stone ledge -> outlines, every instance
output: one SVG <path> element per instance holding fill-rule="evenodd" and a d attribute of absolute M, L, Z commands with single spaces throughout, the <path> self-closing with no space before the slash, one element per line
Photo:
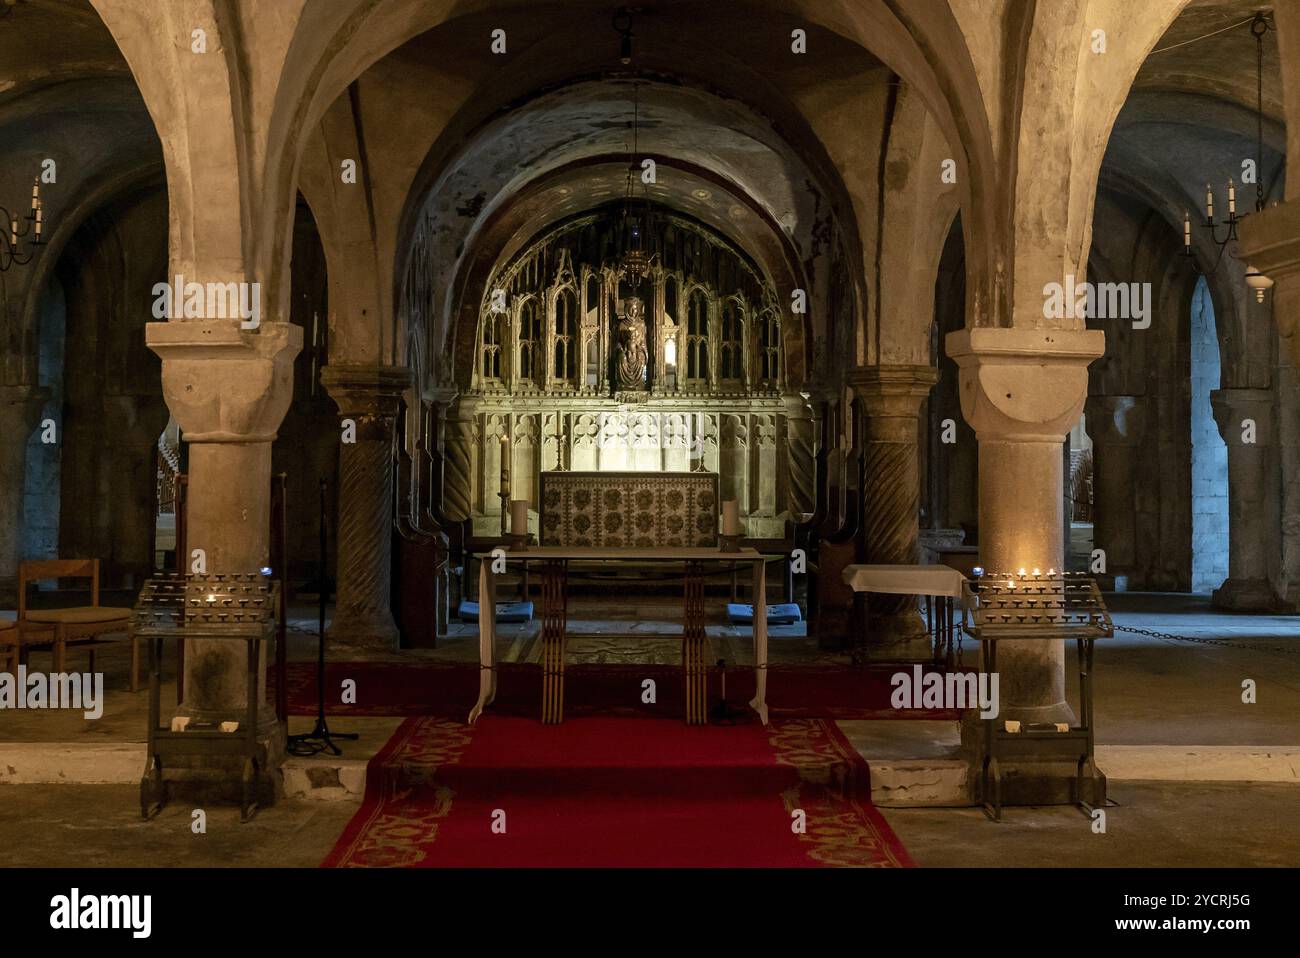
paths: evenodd
<path fill-rule="evenodd" d="M 146 743 L 58 743 L 24 742 L 20 743 L 0 743 L 0 784 L 139 784 L 146 764 Z"/>
<path fill-rule="evenodd" d="M 1154 746 L 1096 745 L 1096 762 L 1112 780 L 1180 781 L 1197 782 L 1221 781 L 1286 783 L 1300 785 L 1300 746 Z"/>

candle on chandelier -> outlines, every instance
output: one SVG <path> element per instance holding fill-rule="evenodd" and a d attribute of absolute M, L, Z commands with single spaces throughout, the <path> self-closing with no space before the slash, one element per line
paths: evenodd
<path fill-rule="evenodd" d="M 1190 250 L 1191 244 L 1191 232 L 1190 215 L 1188 211 L 1185 211 L 1184 230 L 1184 245 L 1185 249 Z"/>
<path fill-rule="evenodd" d="M 1211 221 L 1213 220 L 1214 213 L 1213 206 L 1213 195 L 1211 185 L 1207 183 L 1206 192 L 1206 203 L 1207 219 Z"/>
<path fill-rule="evenodd" d="M 1231 218 L 1235 213 L 1235 186 L 1234 182 L 1230 177 L 1228 184 L 1228 211 Z"/>
<path fill-rule="evenodd" d="M 43 210 L 42 206 L 38 204 L 35 211 L 36 216 L 34 229 L 35 237 L 35 242 L 39 243 L 42 231 L 42 220 Z"/>
<path fill-rule="evenodd" d="M 11 245 L 16 248 L 18 243 L 17 220 L 15 219 L 11 219 Z"/>
<path fill-rule="evenodd" d="M 34 180 L 31 204 L 31 208 L 34 213 L 39 209 L 39 177 Z"/>
<path fill-rule="evenodd" d="M 500 490 L 502 494 L 509 494 L 509 461 L 510 453 L 508 436 L 504 433 L 500 436 L 501 450 L 500 483 Z"/>

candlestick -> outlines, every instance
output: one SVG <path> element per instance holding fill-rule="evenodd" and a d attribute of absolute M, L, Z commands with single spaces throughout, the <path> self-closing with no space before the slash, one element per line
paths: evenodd
<path fill-rule="evenodd" d="M 1228 182 L 1228 210 L 1230 217 L 1235 214 L 1235 185 L 1231 177 Z"/>
<path fill-rule="evenodd" d="M 740 528 L 738 508 L 738 502 L 734 500 L 723 500 L 722 505 L 722 534 L 728 536 L 736 536 L 740 534 Z"/>
<path fill-rule="evenodd" d="M 1185 210 L 1184 231 L 1184 243 L 1185 249 L 1190 249 L 1191 245 L 1191 232 L 1190 217 L 1189 213 Z"/>
<path fill-rule="evenodd" d="M 529 510 L 530 500 L 512 500 L 510 504 L 511 532 L 516 535 L 528 535 Z"/>
<path fill-rule="evenodd" d="M 33 212 L 37 211 L 39 204 L 39 176 L 34 182 L 31 206 Z"/>
<path fill-rule="evenodd" d="M 1207 220 L 1212 221 L 1214 216 L 1213 205 L 1213 195 L 1211 186 L 1207 182 L 1206 193 L 1206 200 Z"/>
<path fill-rule="evenodd" d="M 500 489 L 502 494 L 508 494 L 509 490 L 509 461 L 510 453 L 508 436 L 503 433 L 500 437 L 501 448 L 500 481 Z"/>

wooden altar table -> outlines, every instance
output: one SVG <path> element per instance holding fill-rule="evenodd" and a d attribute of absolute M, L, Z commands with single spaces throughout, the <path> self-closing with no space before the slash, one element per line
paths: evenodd
<path fill-rule="evenodd" d="M 542 565 L 541 622 L 543 682 L 542 722 L 555 725 L 563 720 L 567 603 L 567 568 L 569 560 L 681 564 L 685 571 L 683 646 L 683 669 L 686 688 L 686 723 L 707 724 L 707 649 L 704 612 L 704 568 L 707 563 L 750 564 L 753 570 L 756 695 L 749 703 L 765 725 L 769 722 L 766 700 L 767 668 L 767 624 L 764 556 L 750 547 L 727 553 L 713 547 L 599 548 L 589 547 L 547 546 L 505 552 L 506 564 L 533 563 Z M 493 556 L 484 555 L 480 564 L 479 589 L 480 692 L 467 721 L 473 724 L 496 695 L 495 642 L 496 638 L 495 579 Z"/>

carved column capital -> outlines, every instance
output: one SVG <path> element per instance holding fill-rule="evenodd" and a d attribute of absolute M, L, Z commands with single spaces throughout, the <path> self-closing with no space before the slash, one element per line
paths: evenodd
<path fill-rule="evenodd" d="M 1254 422 L 1254 439 L 1252 444 L 1259 447 L 1272 445 L 1272 418 L 1274 414 L 1274 396 L 1272 390 L 1247 388 L 1226 388 L 1212 391 L 1210 395 L 1213 414 L 1220 433 L 1230 451 L 1242 443 L 1243 423 L 1248 419 Z"/>
<path fill-rule="evenodd" d="M 846 373 L 846 382 L 851 387 L 863 413 L 868 441 L 917 443 L 917 421 L 922 403 L 938 380 L 938 370 L 927 365 L 877 365 L 851 368 Z"/>
<path fill-rule="evenodd" d="M 366 436 L 366 438 L 385 438 L 397 414 L 403 394 L 411 385 L 411 371 L 405 367 L 349 364 L 330 364 L 321 369 L 321 383 L 338 407 L 341 416 L 356 419 L 358 426 L 358 435 L 380 430 L 384 436 Z"/>
<path fill-rule="evenodd" d="M 1104 332 L 1097 330 L 1025 329 L 1019 328 L 964 328 L 947 335 L 946 352 L 959 366 L 959 389 L 962 413 L 981 441 L 1061 442 L 1080 417 L 1087 394 L 1088 365 L 1104 353 Z"/>
<path fill-rule="evenodd" d="M 1146 424 L 1146 406 L 1142 397 L 1129 395 L 1108 395 L 1104 396 L 1089 396 L 1085 403 L 1088 434 L 1096 445 L 1111 446 L 1115 445 L 1132 446 L 1142 443 Z"/>
<path fill-rule="evenodd" d="M 240 329 L 240 320 L 180 321 L 149 323 L 146 327 L 146 343 L 162 360 L 162 387 L 167 404 L 190 443 L 252 443 L 273 441 L 292 398 L 293 361 L 302 347 L 302 328 L 289 323 L 263 323 L 256 331 Z"/>

